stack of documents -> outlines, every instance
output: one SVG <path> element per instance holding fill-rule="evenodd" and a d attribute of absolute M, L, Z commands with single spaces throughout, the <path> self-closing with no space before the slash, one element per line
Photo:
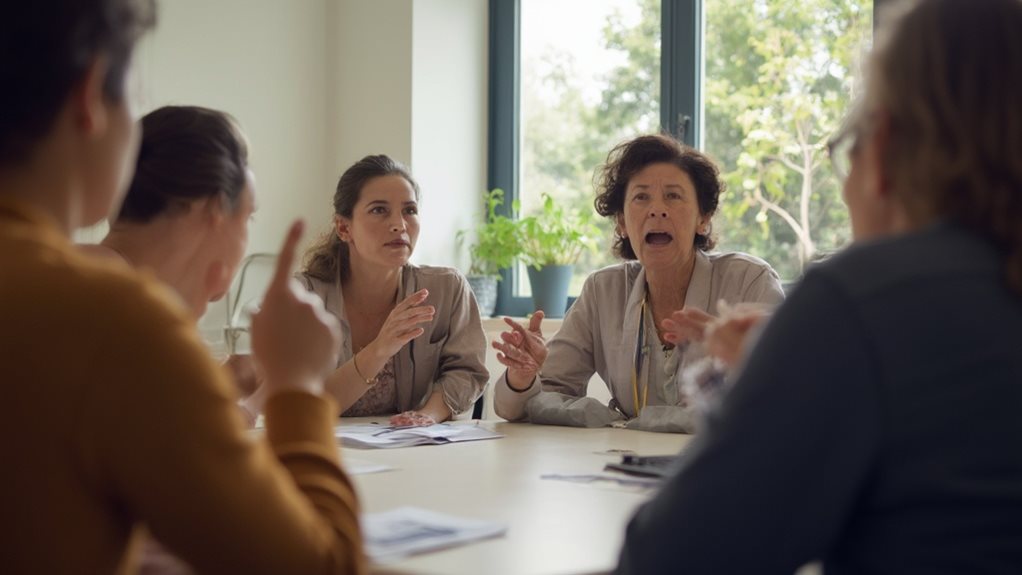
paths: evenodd
<path fill-rule="evenodd" d="M 391 448 L 421 445 L 436 445 L 459 442 L 499 438 L 504 436 L 477 425 L 455 425 L 444 423 L 429 426 L 411 427 L 384 426 L 372 424 L 341 426 L 336 428 L 335 435 L 346 447 L 365 448 Z"/>
<path fill-rule="evenodd" d="M 503 535 L 506 531 L 506 526 L 497 523 L 461 518 L 412 507 L 404 507 L 385 512 L 362 515 L 361 523 L 367 554 L 372 561 L 379 563 L 394 561 L 413 554 L 455 546 L 469 542 Z"/>

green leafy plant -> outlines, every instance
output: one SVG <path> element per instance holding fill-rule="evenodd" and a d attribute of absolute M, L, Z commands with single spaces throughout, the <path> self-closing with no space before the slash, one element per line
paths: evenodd
<path fill-rule="evenodd" d="M 596 247 L 596 238 L 600 233 L 590 213 L 582 211 L 568 211 L 554 201 L 550 194 L 542 193 L 542 206 L 538 213 L 519 219 L 517 223 L 521 237 L 521 258 L 525 263 L 538 269 L 544 266 L 574 264 L 585 250 L 594 251 Z"/>
<path fill-rule="evenodd" d="M 500 270 L 514 265 L 514 261 L 522 252 L 522 246 L 519 222 L 513 219 L 498 213 L 497 209 L 505 203 L 503 190 L 496 188 L 484 194 L 487 213 L 486 220 L 475 228 L 475 240 L 469 247 L 471 261 L 469 275 L 499 277 Z M 465 242 L 466 230 L 457 232 L 457 240 L 459 244 Z"/>

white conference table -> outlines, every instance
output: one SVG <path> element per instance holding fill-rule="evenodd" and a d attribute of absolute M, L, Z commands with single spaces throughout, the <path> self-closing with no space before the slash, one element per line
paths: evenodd
<path fill-rule="evenodd" d="M 652 492 L 608 482 L 582 483 L 539 478 L 545 474 L 585 475 L 601 473 L 606 462 L 620 461 L 620 449 L 646 456 L 678 453 L 690 436 L 606 428 L 586 429 L 484 421 L 479 424 L 506 436 L 499 439 L 430 446 L 372 450 L 342 448 L 342 459 L 389 465 L 395 470 L 353 476 L 364 512 L 379 512 L 403 506 L 413 506 L 462 517 L 503 523 L 509 528 L 504 536 L 407 558 L 401 562 L 374 566 L 374 573 L 401 574 L 581 574 L 610 572 L 616 564 L 626 525 L 637 507 L 651 496 Z M 346 419 L 345 424 L 385 421 L 378 418 Z M 474 425 L 471 420 L 456 423 Z"/>

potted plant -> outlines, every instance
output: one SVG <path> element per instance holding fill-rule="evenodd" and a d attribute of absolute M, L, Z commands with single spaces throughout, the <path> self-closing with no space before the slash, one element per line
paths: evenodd
<path fill-rule="evenodd" d="M 513 219 L 497 213 L 497 209 L 504 204 L 504 191 L 497 188 L 483 195 L 487 214 L 484 222 L 475 227 L 475 241 L 469 246 L 470 266 L 467 278 L 479 304 L 481 316 L 486 317 L 492 316 L 496 307 L 497 291 L 497 282 L 500 278 L 500 270 L 514 265 L 515 260 L 521 253 L 521 241 L 519 223 Z M 458 231 L 457 240 L 459 244 L 465 241 L 466 230 Z"/>
<path fill-rule="evenodd" d="M 596 245 L 595 238 L 599 233 L 590 213 L 581 211 L 567 211 L 548 194 L 544 193 L 540 210 L 535 214 L 522 218 L 517 222 L 521 235 L 523 262 L 529 266 L 528 271 L 535 309 L 544 311 L 546 317 L 563 317 L 567 306 L 567 295 L 575 263 L 584 249 L 594 250 Z"/>

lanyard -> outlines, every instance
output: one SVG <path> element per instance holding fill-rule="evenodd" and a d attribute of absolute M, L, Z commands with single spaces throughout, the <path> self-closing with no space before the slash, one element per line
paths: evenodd
<path fill-rule="evenodd" d="M 639 414 L 640 409 L 645 407 L 648 399 L 649 381 L 648 376 L 644 384 L 641 407 L 639 401 L 639 396 L 638 381 L 642 368 L 643 361 L 645 353 L 645 322 L 648 294 L 643 297 L 640 313 L 640 318 L 634 360 L 631 380 L 633 391 L 633 399 L 636 418 Z"/>

